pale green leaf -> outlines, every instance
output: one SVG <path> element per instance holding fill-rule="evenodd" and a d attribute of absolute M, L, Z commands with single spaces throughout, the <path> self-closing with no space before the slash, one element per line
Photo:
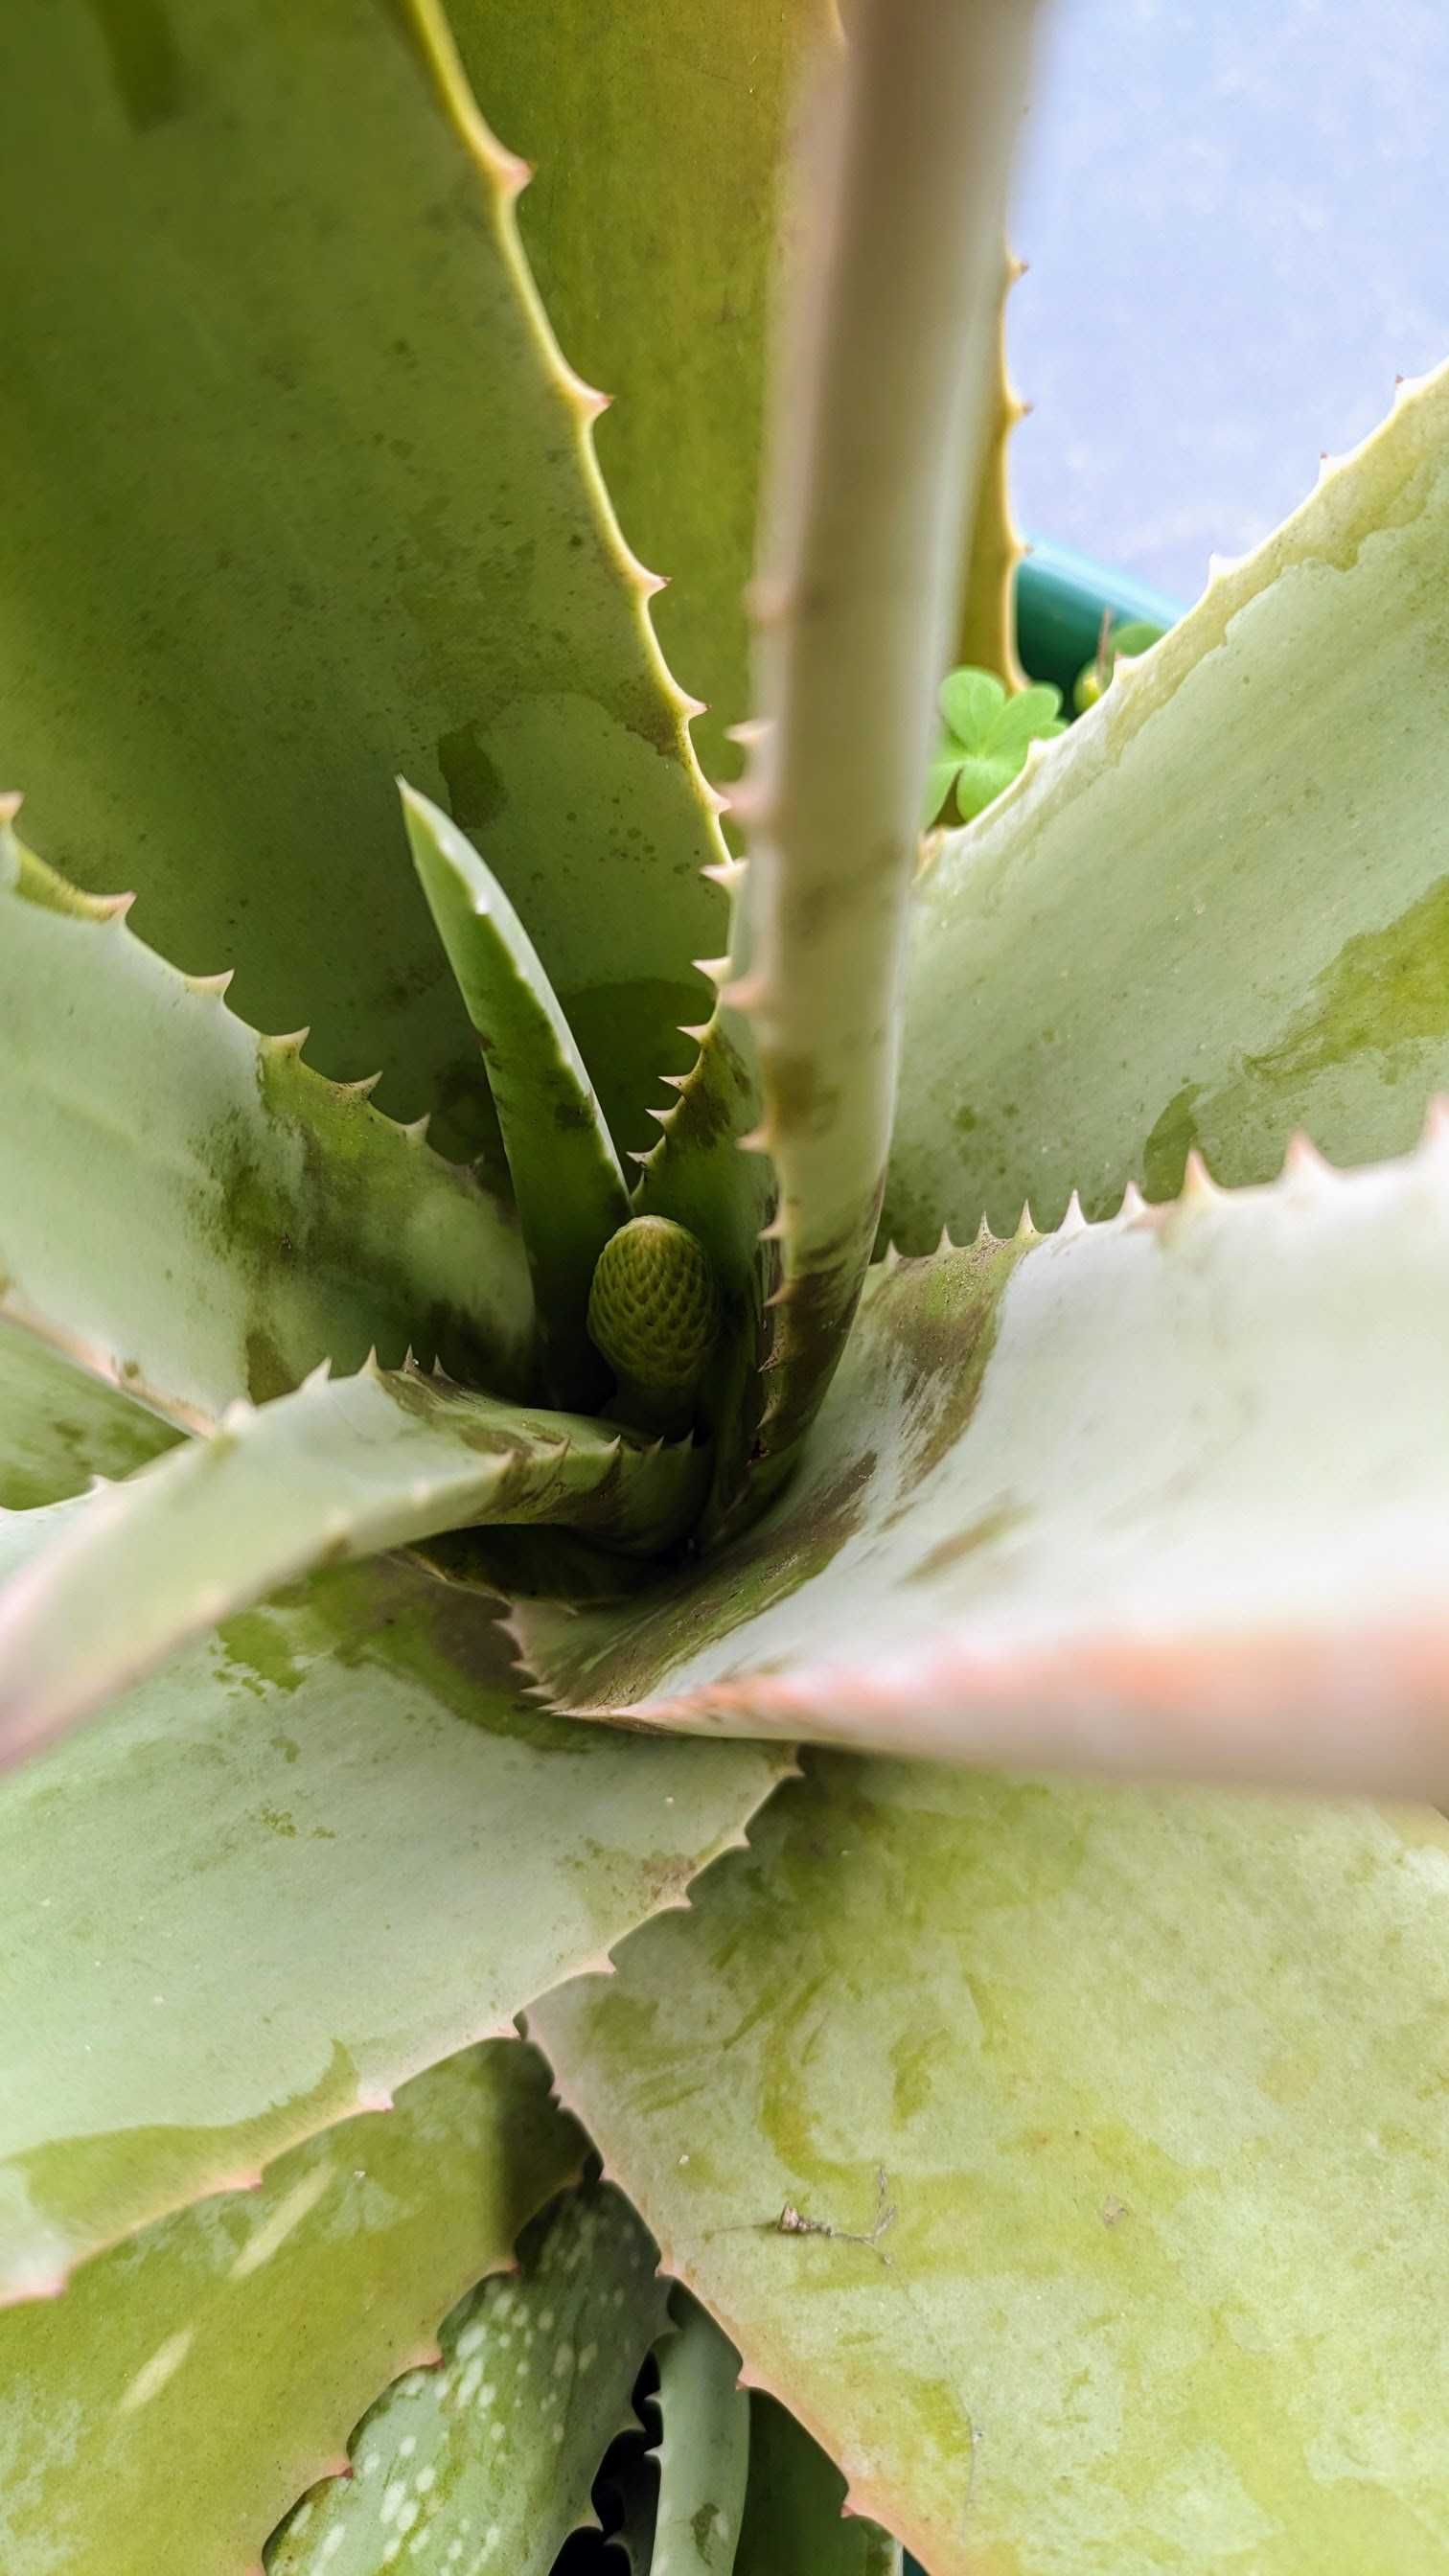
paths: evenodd
<path fill-rule="evenodd" d="M 710 2570 L 733 2568 L 744 2508 L 750 2441 L 749 2399 L 738 2383 L 739 2357 L 711 2317 L 685 2292 L 676 2290 L 672 2303 L 678 2330 L 662 2340 L 657 2354 L 662 2431 L 652 2576 L 710 2576 Z"/>
<path fill-rule="evenodd" d="M 220 987 L 186 978 L 131 934 L 120 912 L 77 895 L 24 848 L 0 814 L 0 1023 L 4 1032 L 5 1116 L 0 1128 L 0 1284 L 7 1314 L 64 1343 L 79 1361 L 192 1427 L 213 1421 L 232 1399 L 279 1395 L 324 1359 L 355 1369 L 375 1344 L 386 1360 L 439 1356 L 458 1374 L 507 1386 L 527 1357 L 532 1305 L 514 1219 L 469 1178 L 371 1107 L 363 1091 L 336 1088 L 301 1063 L 298 1039 L 260 1038 L 232 1013 Z"/>
<path fill-rule="evenodd" d="M 782 1279 L 769 1311 L 768 1392 L 752 1451 L 761 1480 L 776 1474 L 813 1418 L 843 1345 L 877 1228 L 889 1146 L 900 1031 L 900 962 L 915 863 L 933 687 L 946 654 L 998 327 L 1001 235 L 1009 162 L 1026 90 L 1033 10 L 1028 0 L 989 0 L 974 9 L 915 7 L 904 24 L 889 0 L 856 9 L 840 78 L 823 87 L 801 164 L 802 215 L 776 400 L 776 467 L 754 590 L 757 707 L 764 724 L 749 778 L 734 808 L 748 841 L 749 972 L 731 993 L 753 1022 L 765 1109 L 758 1133 L 775 1166 Z"/>
<path fill-rule="evenodd" d="M 624 1948 L 616 1980 L 578 1982 L 530 2016 L 564 2090 L 661 2245 L 661 2260 L 709 2302 L 757 2381 L 804 2418 L 847 2475 L 852 2503 L 899 2532 L 933 2575 L 1226 2576 L 1428 2576 L 1449 2561 L 1449 2436 L 1442 2407 L 1444 2308 L 1432 2252 L 1449 2226 L 1449 2100 L 1439 2067 L 1449 1830 L 1436 1816 L 1197 1795 L 971 1781 L 954 1772 L 829 1758 L 780 1798 L 679 1919 L 651 1926 Z M 878 2245 L 863 2244 L 883 2165 L 897 2217 Z M 779 2230 L 786 2203 L 836 2234 Z"/>
<path fill-rule="evenodd" d="M 1090 1216 L 1108 1213 L 1132 1178 L 1155 1200 L 1175 1194 L 1194 1144 L 1223 1183 L 1259 1182 L 1276 1170 L 1289 1132 L 1302 1125 L 1331 1160 L 1356 1163 L 1405 1149 L 1431 1092 L 1449 1081 L 1449 880 L 1442 848 L 1443 741 L 1449 722 L 1449 369 L 1401 391 L 1388 422 L 1249 558 L 1219 566 L 1204 598 L 1147 656 L 1120 664 L 1102 701 L 984 822 L 945 844 L 919 889 L 909 958 L 907 1030 L 885 1226 L 903 1248 L 926 1249 L 946 1222 L 957 1235 L 1013 1225 L 1026 1199 L 1040 1222 L 1057 1223 L 1075 1186 Z"/>
<path fill-rule="evenodd" d="M 0 2011 L 7 2079 L 0 2091 L 0 2287 L 11 2296 L 45 2295 L 82 2256 L 177 2204 L 230 2186 L 308 2134 L 384 2099 L 397 2083 L 470 2040 L 503 2028 L 531 1997 L 605 1950 L 659 1904 L 678 1900 L 702 1862 L 736 1834 L 784 1767 L 778 1756 L 745 1748 L 651 1743 L 551 1720 L 522 1696 L 488 1603 L 383 1559 L 231 1620 L 105 1717 L 0 1783 Z M 43 1543 L 76 1507 L 0 1520 L 0 1565 L 17 1560 L 37 1519 Z"/>
<path fill-rule="evenodd" d="M 342 1563 L 471 1524 L 556 1525 L 591 1531 L 615 1546 L 647 1550 L 676 1533 L 686 1519 L 699 1471 L 689 1443 L 663 1448 L 584 1417 L 520 1408 L 409 1370 L 383 1373 L 373 1362 L 352 1379 L 311 1378 L 294 1395 L 230 1409 L 217 1430 L 125 1481 L 96 1492 L 67 1522 L 63 1536 L 0 1591 L 0 1765 L 32 1752 L 156 1668 L 177 1648 L 314 1567 Z"/>
<path fill-rule="evenodd" d="M 951 734 L 967 751 L 984 750 L 992 740 L 1008 703 L 1005 683 L 986 670 L 968 666 L 954 670 L 940 686 L 937 706 Z"/>
<path fill-rule="evenodd" d="M 4 1300 L 0 1296 L 0 1511 L 22 1511 L 78 1494 L 94 1475 L 122 1476 L 173 1444 L 178 1433 L 116 1388 L 92 1377 L 57 1350 L 5 1319 Z"/>
<path fill-rule="evenodd" d="M 1341 1176 L 1300 1152 L 1275 1188 L 1224 1196 L 1197 1182 L 1173 1209 L 1131 1208 L 1108 1222 L 879 1268 L 800 1477 L 776 1510 L 732 1551 L 619 1611 L 523 1608 L 517 1626 L 530 1662 L 566 1704 L 670 1727 L 835 1741 L 966 1761 L 1249 1780 L 1441 1797 L 1449 1790 L 1449 1333 L 1449 1120 L 1406 1162 Z"/>
<path fill-rule="evenodd" d="M 697 873 L 719 844 L 687 743 L 686 702 L 665 674 L 648 622 L 646 582 L 615 527 L 591 451 L 592 400 L 558 355 L 518 248 L 512 204 L 527 172 L 481 128 L 454 72 L 435 0 L 323 0 L 299 12 L 288 0 L 198 0 L 169 13 L 54 0 L 4 17 L 0 87 L 15 109 L 3 169 L 0 276 L 8 387 L 0 444 L 8 527 L 0 584 L 0 654 L 6 667 L 5 784 L 28 789 L 42 845 L 98 890 L 137 873 L 144 933 L 194 971 L 237 967 L 239 1007 L 268 1029 L 313 1022 L 318 1063 L 335 1076 L 384 1076 L 383 1101 L 408 1118 L 438 1104 L 449 1151 L 476 1137 L 487 1091 L 475 1044 L 407 861 L 392 781 L 402 771 L 481 838 L 539 948 L 617 1129 L 633 1144 L 660 1064 L 685 1058 L 674 1024 L 699 1015 L 690 957 L 718 943 L 717 902 Z"/>
<path fill-rule="evenodd" d="M 777 252 L 777 169 L 803 66 L 815 44 L 839 34 L 835 0 L 566 0 L 541 9 L 450 0 L 449 14 L 476 92 L 495 128 L 536 166 L 538 177 L 519 202 L 520 229 L 555 330 L 572 362 L 614 398 L 597 431 L 600 460 L 626 536 L 670 584 L 653 611 L 671 667 L 710 704 L 692 730 L 711 776 L 733 775 L 737 757 L 724 731 L 749 712 L 744 596 L 755 545 L 770 280 Z"/>
<path fill-rule="evenodd" d="M 744 2518 L 732 2576 L 901 2576 L 900 2546 L 867 2517 L 844 2518 L 845 2482 L 827 2455 L 785 2408 L 758 2390 L 750 2399 L 749 2477 Z"/>
<path fill-rule="evenodd" d="M 602 1247 L 629 1216 L 629 1200 L 619 1160 L 577 1047 L 528 934 L 500 887 L 461 832 L 428 800 L 403 787 L 403 808 L 416 868 L 474 1029 L 480 1037 L 532 1277 L 544 1361 L 555 1400 L 578 1403 L 598 1396 L 608 1383 L 585 1330 L 590 1284 Z"/>
<path fill-rule="evenodd" d="M 0 2560 L 9 2576 L 231 2576 L 258 2567 L 266 2534 L 303 2488 L 343 2465 L 346 2434 L 388 2379 L 437 2357 L 437 2323 L 469 2283 L 508 2264 L 519 2228 L 577 2169 L 583 2142 L 550 2105 L 537 2056 L 511 2039 L 468 2052 L 416 2079 L 389 2113 L 349 2121 L 285 2155 L 251 2192 L 232 2192 L 162 2220 L 86 2268 L 57 2300 L 0 2314 Z"/>
<path fill-rule="evenodd" d="M 389 2390 L 359 2429 L 351 2446 L 353 2476 L 335 2479 L 300 2505 L 266 2553 L 267 2576 L 382 2576 L 403 2557 L 468 2576 L 494 2565 L 509 2576 L 547 2576 L 570 2531 L 590 2520 L 591 2483 L 612 2437 L 629 2422 L 632 2383 L 667 2314 L 651 2241 L 620 2194 L 606 2188 L 571 2192 L 541 2220 L 524 2249 L 519 2278 L 485 2284 L 456 2310 L 441 2332 L 442 2368 L 415 2372 Z"/>

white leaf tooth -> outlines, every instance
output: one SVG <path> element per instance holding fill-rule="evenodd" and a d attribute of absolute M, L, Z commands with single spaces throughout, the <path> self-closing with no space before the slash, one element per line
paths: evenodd
<path fill-rule="evenodd" d="M 1449 1095 L 1441 1092 L 1431 1095 L 1425 1110 L 1419 1149 L 1425 1154 L 1449 1152 Z"/>
<path fill-rule="evenodd" d="M 1306 1131 L 1300 1128 L 1293 1131 L 1286 1144 L 1282 1168 L 1282 1180 L 1315 1186 L 1330 1181 L 1333 1176 L 1331 1167 Z"/>

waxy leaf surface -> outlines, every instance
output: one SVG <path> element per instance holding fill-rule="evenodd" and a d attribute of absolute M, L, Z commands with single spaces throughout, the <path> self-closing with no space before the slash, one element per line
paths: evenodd
<path fill-rule="evenodd" d="M 717 849 L 674 688 L 649 631 L 645 579 L 619 537 L 592 457 L 590 397 L 558 354 L 519 250 L 512 205 L 527 171 L 481 127 L 456 71 L 435 0 L 200 1 L 168 13 L 56 1 L 7 16 L 0 38 L 0 88 L 18 109 L 3 172 L 0 273 L 9 390 L 0 437 L 8 535 L 0 583 L 0 653 L 8 673 L 0 784 L 27 790 L 43 846 L 92 888 L 140 879 L 142 931 L 194 972 L 236 967 L 238 1006 L 261 1027 L 314 1026 L 317 1063 L 340 1078 L 384 1074 L 383 1104 L 405 1118 L 437 1107 L 440 1143 L 457 1152 L 486 1125 L 486 1086 L 476 1047 L 409 867 L 392 782 L 401 771 L 479 834 L 541 952 L 607 1103 L 635 1142 L 661 1061 L 688 1061 L 674 1024 L 699 1012 L 689 958 L 718 944 L 717 901 L 697 870 Z"/>
<path fill-rule="evenodd" d="M 5 1039 L 6 1115 L 0 1133 L 0 1300 L 6 1313 L 69 1350 L 80 1363 L 191 1427 L 213 1421 L 230 1401 L 283 1394 L 324 1359 L 355 1369 L 374 1345 L 394 1365 L 408 1351 L 499 1387 L 513 1384 L 526 1358 L 532 1316 L 527 1275 L 512 1211 L 371 1106 L 362 1090 L 334 1087 L 301 1061 L 299 1040 L 260 1037 L 232 1013 L 219 986 L 188 979 L 133 935 L 117 909 L 79 895 L 28 851 L 0 812 L 0 1017 Z"/>
<path fill-rule="evenodd" d="M 0 2314 L 0 2562 L 12 2576 L 240 2576 L 258 2570 L 266 2534 L 303 2489 L 344 2465 L 346 2435 L 386 2381 L 437 2356 L 437 2323 L 468 2285 L 510 2263 L 518 2230 L 578 2169 L 584 2143 L 550 2104 L 538 2058 L 512 2038 L 464 2053 L 406 2086 L 393 2109 L 350 2121 L 283 2156 L 252 2191 L 227 2193 L 161 2220 L 85 2269 L 57 2300 Z"/>
<path fill-rule="evenodd" d="M 507 2282 L 488 2282 L 462 2303 L 442 2328 L 440 2369 L 410 2373 L 385 2394 L 352 2441 L 351 2477 L 332 2480 L 300 2505 L 267 2554 L 267 2576 L 383 2576 L 403 2557 L 468 2576 L 506 2569 L 509 2576 L 548 2576 L 569 2533 L 592 2520 L 589 2491 L 613 2435 L 633 2422 L 630 2389 L 652 2342 L 666 2323 L 666 2296 L 648 2234 L 620 2195 L 608 2187 L 571 2192 L 542 2218 L 521 2251 L 521 2273 Z"/>
<path fill-rule="evenodd" d="M 1441 1119 L 1405 1162 L 1340 1176 L 1300 1151 L 1274 1188 L 1222 1195 L 1196 1182 L 1174 1208 L 1134 1208 L 1105 1223 L 879 1267 L 798 1483 L 740 1546 L 619 1611 L 524 1605 L 514 1622 L 527 1658 L 566 1704 L 675 1727 L 841 1742 L 960 1760 L 1449 1796 L 1449 1335 L 1449 1121 Z"/>
<path fill-rule="evenodd" d="M 782 1769 L 779 1755 L 750 1748 L 652 1744 L 552 1720 L 521 1695 L 487 1603 L 382 1559 L 232 1619 L 86 1729 L 0 1783 L 0 2004 L 8 2077 L 0 2099 L 0 2290 L 17 2298 L 52 2292 L 76 2260 L 176 2205 L 234 2184 L 302 2138 L 380 2100 L 402 2079 L 486 2033 L 684 1888 L 702 1862 L 738 1831 Z M 0 1563 L 50 1539 L 73 1505 L 0 1521 Z"/>
<path fill-rule="evenodd" d="M 1361 1162 L 1404 1150 L 1417 1131 L 1427 1096 L 1449 1080 L 1449 879 L 1443 828 L 1443 744 L 1449 721 L 1449 368 L 1401 390 L 1389 419 L 1251 556 L 1219 567 L 1199 604 L 1141 662 L 1122 661 L 1101 704 L 1042 755 L 981 822 L 948 838 L 918 889 L 908 966 L 906 1035 L 884 1229 L 906 1250 L 1015 1223 L 1026 1199 L 1039 1223 L 1055 1225 L 1075 1188 L 1093 1218 L 1113 1210 L 1132 1179 L 1154 1200 L 1175 1196 L 1192 1146 L 1224 1184 L 1266 1180 L 1298 1125 L 1336 1162 Z"/>
<path fill-rule="evenodd" d="M 1441 2032 L 1449 1828 L 1433 1814 L 1000 1780 L 821 1756 L 695 1892 L 692 1909 L 625 1944 L 615 1978 L 579 1980 L 529 2017 L 563 2090 L 660 2244 L 662 2263 L 707 2301 L 758 2383 L 797 2414 L 847 2474 L 852 2505 L 895 2530 L 935 2576 L 1162 2576 L 1165 2569 L 1256 2576 L 1436 2576 L 1449 2561 L 1449 2435 L 1441 2406 L 1445 2306 L 1433 2252 L 1449 2226 L 1449 2100 Z M 896 2219 L 867 2244 L 883 2167 Z M 781 2229 L 786 2206 L 817 2223 L 813 2234 Z"/>
<path fill-rule="evenodd" d="M 35 1750 L 157 1667 L 177 1648 L 305 1573 L 476 1524 L 559 1525 L 595 1532 L 618 1548 L 661 1544 L 686 1517 L 697 1468 L 689 1445 L 653 1447 L 588 1418 L 510 1405 L 410 1369 L 384 1373 L 373 1362 L 352 1378 L 311 1377 L 296 1393 L 260 1407 L 234 1406 L 218 1429 L 132 1477 L 95 1493 L 67 1515 L 62 1536 L 0 1589 L 0 1766 Z"/>
<path fill-rule="evenodd" d="M 93 1476 L 121 1476 L 175 1444 L 177 1432 L 113 1386 L 92 1376 L 29 1331 L 5 1321 L 0 1300 L 0 1511 L 23 1511 L 80 1494 Z"/>

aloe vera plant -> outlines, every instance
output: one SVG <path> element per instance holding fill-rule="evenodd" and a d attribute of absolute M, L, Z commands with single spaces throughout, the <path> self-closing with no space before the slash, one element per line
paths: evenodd
<path fill-rule="evenodd" d="M 333 2576 L 627 2566 L 634 2576 L 889 2576 L 905 2543 L 934 2576 L 1149 2576 L 1174 2568 L 1417 2576 L 1449 2565 L 1437 2248 L 1449 2211 L 1439 1994 L 1449 1881 L 1449 1122 L 1449 958 L 1439 767 L 1449 728 L 1449 372 L 1401 389 L 1384 427 L 1150 651 L 1128 652 L 1064 735 L 1010 643 L 1000 242 L 1034 27 L 1026 0 L 857 0 L 844 44 L 825 3 L 504 10 L 471 0 L 46 4 L 0 29 L 8 127 L 0 756 L 19 789 L 0 822 L 0 2013 L 0 2565 L 8 2576 Z M 979 752 L 1001 794 L 919 848 L 939 684 L 954 660 L 996 671 L 956 706 L 952 780 Z M 656 554 L 678 576 L 659 633 L 746 746 L 727 839 L 652 621 Z M 782 168 L 785 282 L 763 434 L 764 308 Z M 613 419 L 562 351 L 620 387 Z"/>

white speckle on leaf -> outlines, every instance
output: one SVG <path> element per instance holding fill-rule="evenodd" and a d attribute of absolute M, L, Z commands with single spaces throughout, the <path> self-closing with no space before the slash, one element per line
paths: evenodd
<path fill-rule="evenodd" d="M 256 2229 L 234 2261 L 228 2277 L 233 2280 L 244 2279 L 265 2264 L 320 2200 L 333 2178 L 333 2167 L 324 2161 L 304 2175 Z"/>
<path fill-rule="evenodd" d="M 380 2518 L 383 2525 L 391 2525 L 399 2515 L 406 2496 L 406 2482 L 400 2479 L 394 2479 L 387 2485 L 381 2501 Z"/>
<path fill-rule="evenodd" d="M 119 2400 L 117 2410 L 121 2414 L 133 2413 L 157 2395 L 185 2360 L 194 2339 L 193 2330 L 187 2327 L 162 2343 L 137 2373 Z"/>
<path fill-rule="evenodd" d="M 560 2343 L 555 2353 L 553 2364 L 553 2374 L 556 2378 L 565 2375 L 572 2369 L 574 2361 L 573 2347 L 569 2342 L 565 2341 Z"/>

